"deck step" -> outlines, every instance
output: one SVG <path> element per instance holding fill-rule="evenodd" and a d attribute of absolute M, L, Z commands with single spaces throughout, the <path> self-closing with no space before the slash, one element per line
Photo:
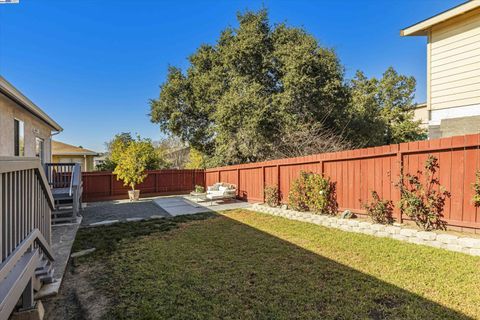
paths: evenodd
<path fill-rule="evenodd" d="M 42 259 L 36 269 L 36 271 L 51 267 L 51 262 L 47 259 L 42 258 Z"/>
<path fill-rule="evenodd" d="M 63 218 L 58 218 L 52 219 L 52 223 L 55 224 L 72 223 L 76 223 L 77 219 L 77 217 L 65 217 Z"/>
<path fill-rule="evenodd" d="M 63 210 L 53 211 L 52 214 L 53 217 L 62 217 L 70 215 L 70 216 L 73 215 L 73 210 L 71 209 L 65 209 Z"/>
<path fill-rule="evenodd" d="M 43 274 L 38 276 L 37 278 L 44 284 L 49 284 L 55 281 L 54 274 L 54 268 L 49 269 L 47 272 Z"/>
<path fill-rule="evenodd" d="M 71 196 L 68 194 L 63 194 L 61 195 L 56 195 L 54 198 L 55 201 L 62 201 L 71 200 L 69 201 L 73 200 L 73 196 Z"/>

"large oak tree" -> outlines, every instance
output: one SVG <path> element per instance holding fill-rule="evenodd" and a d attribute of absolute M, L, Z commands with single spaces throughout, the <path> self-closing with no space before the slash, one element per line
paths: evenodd
<path fill-rule="evenodd" d="M 284 137 L 301 137 L 300 130 L 305 137 L 317 132 L 319 140 L 329 136 L 330 143 L 318 143 L 311 139 L 312 144 L 304 148 L 308 153 L 341 149 L 353 145 L 349 142 L 366 141 L 355 133 L 362 125 L 362 116 L 368 126 L 371 122 L 367 112 L 357 118 L 351 104 L 361 100 L 357 96 L 362 92 L 344 80 L 344 69 L 334 51 L 320 45 L 316 39 L 304 30 L 283 24 L 270 26 L 266 10 L 238 14 L 238 27 L 224 29 L 215 45 L 202 45 L 189 58 L 189 66 L 185 72 L 175 67 L 170 67 L 166 81 L 162 84 L 159 98 L 151 101 L 151 122 L 158 123 L 164 132 L 172 133 L 206 156 L 207 165 L 225 165 L 263 160 L 278 156 L 280 146 L 288 140 Z M 370 100 L 376 104 L 371 109 L 378 111 L 378 101 Z M 283 147 L 280 154 L 292 149 Z M 385 132 L 384 126 L 380 131 Z M 295 155 L 299 152 L 297 147 Z"/>

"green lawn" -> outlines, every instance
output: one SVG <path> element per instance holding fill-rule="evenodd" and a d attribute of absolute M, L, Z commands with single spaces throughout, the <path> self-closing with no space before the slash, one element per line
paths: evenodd
<path fill-rule="evenodd" d="M 465 319 L 480 318 L 480 258 L 387 239 L 340 231 L 243 210 L 227 211 L 222 215 L 202 214 L 194 216 L 144 222 L 128 223 L 99 228 L 80 229 L 74 250 L 92 247 L 99 248 L 94 254 L 76 261 L 77 266 L 100 265 L 97 276 L 91 277 L 95 287 L 111 300 L 106 318 L 111 319 Z"/>

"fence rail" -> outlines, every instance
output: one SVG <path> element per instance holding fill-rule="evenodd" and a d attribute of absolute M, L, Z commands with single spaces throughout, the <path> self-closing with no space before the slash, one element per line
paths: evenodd
<path fill-rule="evenodd" d="M 440 167 L 437 176 L 440 182 L 452 194 L 445 204 L 444 220 L 451 226 L 480 229 L 480 212 L 472 202 L 473 191 L 472 186 L 475 181 L 475 173 L 480 167 L 480 134 L 469 135 L 367 148 L 331 153 L 320 154 L 302 157 L 207 169 L 205 173 L 206 186 L 218 182 L 226 182 L 238 185 L 238 197 L 253 202 L 264 202 L 264 186 L 278 184 L 282 202 L 287 202 L 290 185 L 302 170 L 324 174 L 336 182 L 336 192 L 340 210 L 348 209 L 363 215 L 362 204 L 371 199 L 371 191 L 377 191 L 382 198 L 391 200 L 396 204 L 400 198 L 400 191 L 395 185 L 399 180 L 400 170 L 403 166 L 404 173 L 414 174 L 422 168 L 429 154 L 438 158 Z M 397 220 L 405 219 L 396 205 L 395 214 Z"/>
<path fill-rule="evenodd" d="M 200 185 L 205 186 L 205 177 L 204 170 L 167 170 L 157 170 L 147 171 L 148 175 L 144 182 L 136 187 L 141 191 L 141 196 L 147 196 L 186 193 L 192 191 L 196 185 Z M 109 172 L 83 172 L 83 201 L 97 201 L 119 199 L 124 199 L 128 198 L 127 192 L 130 188 L 124 186 L 122 181 L 118 181 L 113 173 Z"/>

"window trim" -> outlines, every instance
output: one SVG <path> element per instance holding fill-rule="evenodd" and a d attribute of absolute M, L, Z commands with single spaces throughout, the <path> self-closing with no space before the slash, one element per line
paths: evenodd
<path fill-rule="evenodd" d="M 37 136 L 35 136 L 35 156 L 39 158 L 42 165 L 45 164 L 45 139 Z M 39 141 L 41 144 L 41 150 L 37 150 L 38 145 Z M 40 157 L 39 155 L 40 153 Z"/>
<path fill-rule="evenodd" d="M 25 125 L 24 121 L 18 118 L 14 118 L 14 156 L 24 157 L 25 155 Z"/>

